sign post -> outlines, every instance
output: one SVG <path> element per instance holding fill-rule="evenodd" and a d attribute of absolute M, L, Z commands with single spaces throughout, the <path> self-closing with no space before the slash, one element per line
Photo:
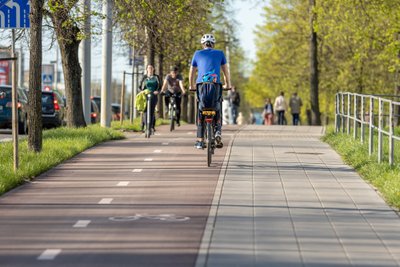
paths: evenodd
<path fill-rule="evenodd" d="M 12 29 L 11 61 L 13 61 L 12 66 L 12 127 L 13 145 L 14 151 L 13 155 L 14 163 L 14 172 L 18 169 L 19 165 L 18 154 L 18 105 L 17 78 L 17 58 L 15 46 L 15 29 L 25 28 L 29 28 L 30 26 L 29 16 L 30 12 L 30 5 L 29 0 L 0 0 L 0 28 L 5 29 Z"/>

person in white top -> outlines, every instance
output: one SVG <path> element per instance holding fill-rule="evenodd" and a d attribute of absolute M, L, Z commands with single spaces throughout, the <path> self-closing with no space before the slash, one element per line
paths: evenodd
<path fill-rule="evenodd" d="M 278 119 L 278 125 L 283 125 L 285 121 L 285 112 L 287 109 L 287 104 L 284 97 L 284 92 L 282 91 L 279 96 L 275 99 L 274 108 L 275 112 L 277 113 Z"/>

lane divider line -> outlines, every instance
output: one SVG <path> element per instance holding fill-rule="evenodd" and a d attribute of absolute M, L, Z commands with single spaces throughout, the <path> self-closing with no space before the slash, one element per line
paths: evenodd
<path fill-rule="evenodd" d="M 76 228 L 85 228 L 90 224 L 91 220 L 78 220 L 74 225 L 73 227 Z"/>
<path fill-rule="evenodd" d="M 111 203 L 113 200 L 113 198 L 104 198 L 100 200 L 98 204 L 111 204 Z"/>
<path fill-rule="evenodd" d="M 130 182 L 128 181 L 122 181 L 118 183 L 117 186 L 128 186 Z"/>
<path fill-rule="evenodd" d="M 147 158 L 143 160 L 149 162 L 153 161 L 153 159 L 151 158 Z"/>
<path fill-rule="evenodd" d="M 154 153 L 161 153 L 163 151 L 161 150 L 154 150 Z"/>
<path fill-rule="evenodd" d="M 164 143 L 161 144 L 164 145 L 166 146 L 170 144 L 168 142 L 164 142 Z"/>
<path fill-rule="evenodd" d="M 62 250 L 60 249 L 47 249 L 36 259 L 39 260 L 54 260 L 57 256 L 57 255 L 61 253 Z"/>
<path fill-rule="evenodd" d="M 135 169 L 131 172 L 136 173 L 138 173 L 142 172 L 143 169 Z"/>

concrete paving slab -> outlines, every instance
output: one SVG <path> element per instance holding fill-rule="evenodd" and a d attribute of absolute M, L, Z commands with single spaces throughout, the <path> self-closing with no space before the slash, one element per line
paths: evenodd
<path fill-rule="evenodd" d="M 207 248 L 195 266 L 280 266 L 400 266 L 399 256 L 400 238 L 399 216 L 387 206 L 374 189 L 363 181 L 351 167 L 345 165 L 337 154 L 326 144 L 322 143 L 319 139 L 324 130 L 320 127 L 265 127 L 247 126 L 236 135 L 225 176 L 221 177 L 222 189 L 214 199 L 220 199 L 214 215 L 216 221 L 211 229 L 206 231 L 209 235 Z M 225 204 L 236 201 L 245 205 L 229 206 Z M 372 260 L 374 252 L 380 255 Z M 240 219 L 232 214 L 241 214 Z"/>

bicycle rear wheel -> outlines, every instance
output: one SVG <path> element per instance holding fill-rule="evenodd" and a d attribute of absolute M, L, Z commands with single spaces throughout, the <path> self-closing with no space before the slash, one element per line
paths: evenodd
<path fill-rule="evenodd" d="M 212 141 L 213 137 L 211 124 L 209 123 L 207 123 L 207 164 L 209 168 L 210 166 L 212 161 L 213 147 Z"/>
<path fill-rule="evenodd" d="M 147 106 L 146 119 L 146 123 L 145 138 L 150 138 L 151 132 L 151 98 L 149 95 L 147 98 Z"/>
<path fill-rule="evenodd" d="M 171 104 L 170 113 L 170 131 L 173 131 L 174 129 L 175 120 L 174 109 L 172 105 Z"/>

